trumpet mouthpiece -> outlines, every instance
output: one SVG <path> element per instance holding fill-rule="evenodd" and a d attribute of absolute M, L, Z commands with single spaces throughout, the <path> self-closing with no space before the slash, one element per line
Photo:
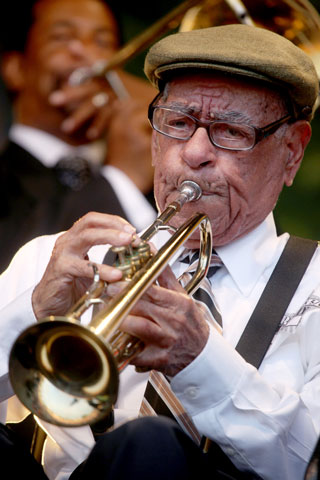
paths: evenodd
<path fill-rule="evenodd" d="M 180 194 L 185 195 L 186 197 L 186 202 L 189 202 L 197 200 L 201 197 L 202 193 L 201 187 L 195 182 L 190 180 L 186 180 L 181 183 L 180 188 Z"/>

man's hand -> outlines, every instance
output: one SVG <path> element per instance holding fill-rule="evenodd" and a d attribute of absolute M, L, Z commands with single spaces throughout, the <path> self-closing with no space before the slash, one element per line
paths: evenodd
<path fill-rule="evenodd" d="M 116 98 L 115 94 L 107 82 L 98 79 L 94 79 L 79 85 L 65 85 L 59 90 L 57 90 L 50 95 L 49 102 L 54 106 L 63 110 L 65 114 L 65 119 L 61 125 L 61 130 L 66 134 L 71 135 L 75 134 L 81 129 L 85 132 L 88 142 L 102 137 L 105 133 L 113 116 L 112 105 Z"/>
<path fill-rule="evenodd" d="M 152 190 L 153 182 L 153 169 L 151 159 L 151 136 L 152 130 L 147 118 L 148 105 L 155 94 L 155 90 L 146 82 L 126 72 L 120 71 L 117 73 L 119 80 L 127 92 L 126 98 L 119 99 L 107 81 L 99 78 L 94 78 L 79 85 L 65 85 L 51 94 L 49 98 L 50 103 L 63 111 L 65 118 L 61 125 L 62 132 L 67 135 L 76 136 L 80 133 L 88 141 L 105 138 L 107 142 L 107 157 L 104 163 L 117 167 L 127 175 L 143 193 L 147 194 Z"/>
<path fill-rule="evenodd" d="M 201 310 L 190 296 L 188 296 L 175 278 L 171 270 L 167 268 L 159 278 L 159 285 L 152 286 L 135 306 L 129 316 L 123 321 L 120 329 L 141 339 L 145 346 L 144 351 L 131 361 L 134 366 L 158 370 L 170 376 L 174 376 L 193 361 L 203 349 L 207 341 L 209 333 L 208 325 Z"/>
<path fill-rule="evenodd" d="M 33 292 L 32 301 L 34 312 L 38 320 L 50 315 L 64 315 L 85 292 L 92 282 L 93 276 L 93 270 L 88 257 L 88 252 L 94 245 L 109 244 L 117 246 L 130 244 L 135 236 L 135 229 L 123 219 L 116 216 L 91 212 L 80 219 L 65 233 L 60 236 L 56 242 L 51 258 L 43 277 Z M 120 280 L 122 276 L 121 270 L 102 264 L 98 266 L 101 280 L 111 282 Z"/>

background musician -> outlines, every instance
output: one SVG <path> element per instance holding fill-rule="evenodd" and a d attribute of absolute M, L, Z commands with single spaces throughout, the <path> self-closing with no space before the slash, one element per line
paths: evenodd
<path fill-rule="evenodd" d="M 145 80 L 121 71 L 116 79 L 122 92 L 121 99 L 104 79 L 92 79 L 80 85 L 70 85 L 69 76 L 80 67 L 89 67 L 98 61 L 110 59 L 120 47 L 120 36 L 116 19 L 107 3 L 101 0 L 28 0 L 19 5 L 11 1 L 1 18 L 0 35 L 2 49 L 1 66 L 3 78 L 12 100 L 13 122 L 9 132 L 9 140 L 1 155 L 0 271 L 5 268 L 18 248 L 35 236 L 64 230 L 89 210 L 122 215 L 128 219 L 139 229 L 144 228 L 154 217 L 155 211 L 147 198 L 152 192 L 153 170 L 151 164 L 150 141 L 151 130 L 146 117 L 147 107 L 154 95 L 154 90 Z"/>

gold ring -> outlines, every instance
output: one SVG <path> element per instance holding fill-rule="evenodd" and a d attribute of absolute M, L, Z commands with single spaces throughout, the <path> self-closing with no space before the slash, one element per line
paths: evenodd
<path fill-rule="evenodd" d="M 92 103 L 96 108 L 100 108 L 107 104 L 109 100 L 109 96 L 108 94 L 104 92 L 100 92 L 92 97 Z"/>

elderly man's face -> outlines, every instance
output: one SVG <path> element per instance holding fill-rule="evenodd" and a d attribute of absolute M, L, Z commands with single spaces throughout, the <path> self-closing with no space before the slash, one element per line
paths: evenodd
<path fill-rule="evenodd" d="M 298 122 L 290 125 L 285 124 L 275 133 L 259 142 L 251 151 L 230 151 L 215 147 L 210 141 L 205 128 L 198 128 L 189 141 L 173 139 L 155 132 L 153 138 L 153 158 L 155 169 L 155 195 L 161 212 L 176 196 L 179 184 L 184 180 L 189 179 L 199 183 L 204 193 L 200 200 L 185 205 L 180 215 L 173 220 L 179 224 L 196 212 L 205 212 L 212 222 L 214 245 L 223 245 L 247 233 L 259 224 L 274 207 L 284 184 L 291 185 L 303 155 L 303 151 L 310 137 L 310 128 L 307 122 Z M 287 113 L 285 106 L 277 94 L 264 87 L 253 87 L 242 81 L 205 74 L 179 77 L 170 83 L 167 97 L 158 103 L 179 108 L 191 107 L 194 116 L 202 120 L 220 120 L 246 123 L 257 127 L 263 127 L 270 123 L 279 119 Z M 196 242 L 189 242 L 189 246 L 196 246 Z"/>

